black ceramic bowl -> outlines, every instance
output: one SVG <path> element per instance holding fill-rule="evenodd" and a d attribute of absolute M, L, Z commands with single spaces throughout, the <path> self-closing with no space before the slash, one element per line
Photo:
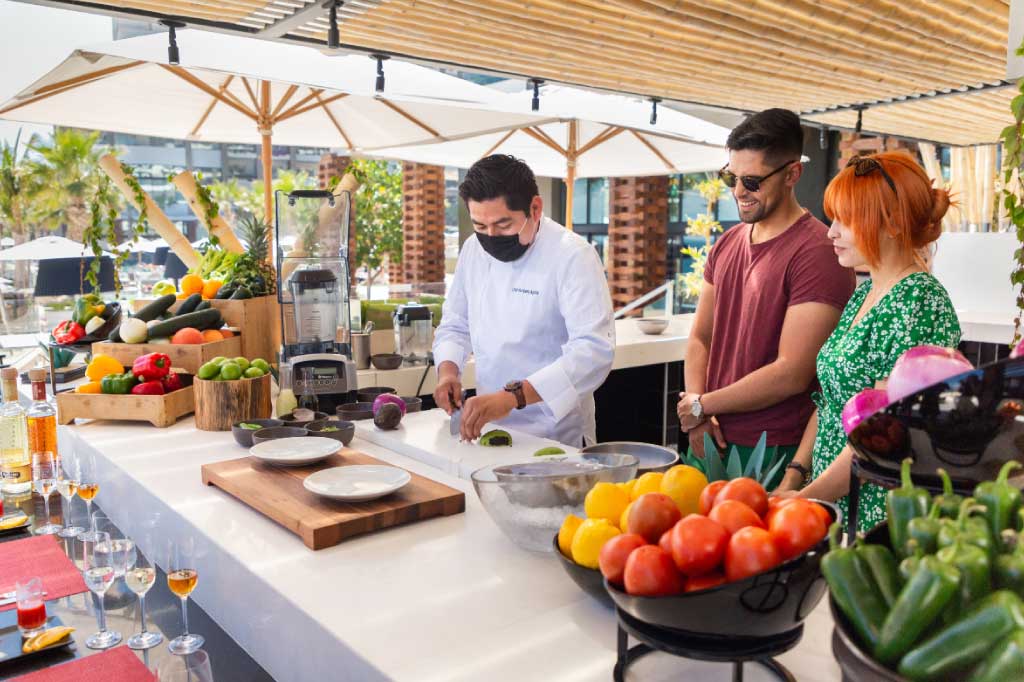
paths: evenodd
<path fill-rule="evenodd" d="M 240 426 L 241 423 L 257 424 L 264 428 L 284 426 L 283 420 L 273 419 L 251 419 L 236 423 L 232 427 L 232 432 L 235 440 L 240 446 L 248 448 L 254 445 L 253 438 L 253 434 L 260 429 L 245 429 Z"/>
<path fill-rule="evenodd" d="M 122 317 L 122 313 L 120 304 L 116 302 L 106 304 L 108 309 L 104 311 L 104 317 L 105 321 L 103 325 L 92 333 L 86 335 L 77 341 L 76 344 L 86 344 L 95 342 L 108 340 L 109 334 L 120 324 Z"/>
<path fill-rule="evenodd" d="M 643 623 L 701 636 L 761 638 L 779 636 L 797 629 L 815 607 L 827 590 L 820 568 L 820 560 L 828 550 L 828 540 L 826 536 L 813 548 L 767 572 L 706 590 L 663 597 L 646 597 L 632 596 L 605 581 L 604 585 L 618 608 Z M 828 502 L 818 502 L 829 510 L 834 521 L 841 517 L 838 508 Z"/>
<path fill-rule="evenodd" d="M 403 395 L 402 399 L 406 406 L 406 413 L 412 413 L 421 411 L 422 407 L 422 399 L 418 397 L 404 397 Z"/>
<path fill-rule="evenodd" d="M 340 419 L 350 421 L 355 421 L 373 418 L 372 406 L 372 402 L 360 402 L 343 404 L 337 408 L 336 413 Z"/>
<path fill-rule="evenodd" d="M 371 356 L 370 360 L 373 367 L 379 370 L 393 370 L 398 369 L 402 364 L 404 358 L 400 355 L 391 353 L 393 354 L 376 354 Z"/>
<path fill-rule="evenodd" d="M 350 421 L 345 421 L 334 419 L 327 419 L 311 422 L 305 426 L 310 435 L 322 437 L 332 438 L 341 442 L 345 445 L 348 445 L 354 437 L 355 429 L 355 424 Z M 332 428 L 337 430 L 324 432 L 324 428 Z"/>
<path fill-rule="evenodd" d="M 372 404 L 376 397 L 383 394 L 397 394 L 397 390 L 390 387 L 369 387 L 365 388 L 357 389 L 357 400 L 360 402 L 366 402 Z"/>
<path fill-rule="evenodd" d="M 254 445 L 267 441 L 283 438 L 296 437 L 303 437 L 311 435 L 306 428 L 291 426 L 277 426 L 266 428 L 252 432 L 252 439 Z"/>
<path fill-rule="evenodd" d="M 327 413 L 316 411 L 314 415 L 313 419 L 303 420 L 296 420 L 291 414 L 278 417 L 283 423 L 284 426 L 304 427 L 314 421 L 327 419 L 329 415 Z"/>
<path fill-rule="evenodd" d="M 604 587 L 603 576 L 600 570 L 587 568 L 576 563 L 570 558 L 565 556 L 561 551 L 558 545 L 558 535 L 556 534 L 553 540 L 554 552 L 566 572 L 581 589 L 601 603 L 613 609 L 615 604 Z"/>

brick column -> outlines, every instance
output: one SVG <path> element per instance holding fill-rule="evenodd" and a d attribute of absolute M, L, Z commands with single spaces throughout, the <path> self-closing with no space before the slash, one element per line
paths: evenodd
<path fill-rule="evenodd" d="M 402 263 L 391 264 L 388 272 L 400 272 L 404 282 L 415 284 L 420 283 L 443 282 L 445 274 L 444 232 L 445 222 L 445 190 L 444 167 L 406 162 L 403 166 L 403 226 L 404 242 Z"/>
<path fill-rule="evenodd" d="M 607 266 L 614 308 L 620 308 L 643 294 L 664 283 L 666 277 L 668 176 L 654 176 L 650 177 L 611 178 Z"/>
<path fill-rule="evenodd" d="M 325 153 L 320 160 L 317 174 L 319 189 L 327 189 L 332 178 L 336 177 L 341 178 L 351 159 L 346 156 L 341 156 L 331 153 Z M 356 201 L 353 195 L 350 209 L 349 232 L 349 248 L 350 278 L 351 282 L 355 283 L 355 270 L 358 265 L 354 261 L 356 251 L 355 232 Z M 324 254 L 336 255 L 340 245 L 336 235 L 325 234 L 320 236 L 324 249 Z"/>

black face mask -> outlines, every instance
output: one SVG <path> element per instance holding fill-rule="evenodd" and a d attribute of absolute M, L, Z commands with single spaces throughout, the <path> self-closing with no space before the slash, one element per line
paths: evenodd
<path fill-rule="evenodd" d="M 520 243 L 519 236 L 530 218 L 526 219 L 518 232 L 513 235 L 492 236 L 481 232 L 476 233 L 479 242 L 484 250 L 492 257 L 503 262 L 512 262 L 517 260 L 525 254 L 530 245 Z"/>

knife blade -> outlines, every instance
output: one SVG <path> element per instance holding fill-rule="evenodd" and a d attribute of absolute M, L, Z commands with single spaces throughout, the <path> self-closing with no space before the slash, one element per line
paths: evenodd
<path fill-rule="evenodd" d="M 450 425 L 450 435 L 453 437 L 459 437 L 461 430 L 461 417 L 462 407 L 456 407 L 451 414 Z M 462 391 L 460 405 L 464 404 L 466 397 L 466 391 Z"/>

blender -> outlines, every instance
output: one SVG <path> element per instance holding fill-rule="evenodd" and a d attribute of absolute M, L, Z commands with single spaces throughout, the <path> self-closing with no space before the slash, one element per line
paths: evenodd
<path fill-rule="evenodd" d="M 402 356 L 404 363 L 409 365 L 426 364 L 430 363 L 433 338 L 433 314 L 428 306 L 420 304 L 404 304 L 398 306 L 393 315 L 393 322 L 396 353 Z"/>

